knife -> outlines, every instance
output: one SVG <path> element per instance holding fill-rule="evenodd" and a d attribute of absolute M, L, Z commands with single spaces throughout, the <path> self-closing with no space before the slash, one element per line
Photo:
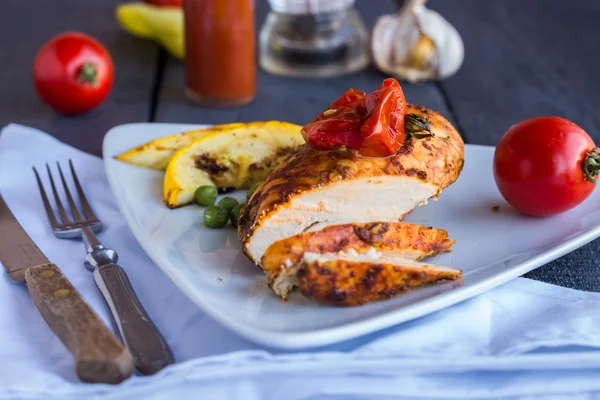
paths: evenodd
<path fill-rule="evenodd" d="M 48 325 L 75 357 L 75 368 L 80 381 L 116 384 L 128 378 L 134 372 L 133 358 L 129 352 L 106 326 L 56 265 L 52 264 L 22 228 L 0 194 L 0 260 L 13 282 L 25 283 L 34 302 L 42 316 Z"/>

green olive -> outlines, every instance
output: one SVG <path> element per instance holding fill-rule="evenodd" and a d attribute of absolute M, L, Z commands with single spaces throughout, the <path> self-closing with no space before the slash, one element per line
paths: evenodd
<path fill-rule="evenodd" d="M 211 228 L 223 228 L 227 223 L 229 219 L 229 212 L 223 208 L 213 205 L 211 205 L 204 210 L 204 223 L 206 227 Z"/>
<path fill-rule="evenodd" d="M 235 227 L 237 227 L 241 207 L 245 204 L 237 204 L 231 211 L 230 216 L 232 225 Z"/>
<path fill-rule="evenodd" d="M 258 182 L 254 184 L 248 189 L 247 196 L 247 198 L 248 200 L 260 185 L 263 182 Z"/>
<path fill-rule="evenodd" d="M 213 205 L 218 195 L 218 191 L 216 187 L 206 185 L 198 188 L 195 192 L 195 199 L 198 204 L 202 206 L 207 207 Z"/>
<path fill-rule="evenodd" d="M 235 198 L 231 197 L 224 197 L 218 202 L 218 206 L 224 209 L 229 213 L 230 213 L 233 208 L 240 203 Z"/>

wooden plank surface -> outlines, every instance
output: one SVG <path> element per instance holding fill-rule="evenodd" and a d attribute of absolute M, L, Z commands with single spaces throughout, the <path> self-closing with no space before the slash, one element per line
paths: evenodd
<path fill-rule="evenodd" d="M 129 122 L 148 121 L 151 89 L 154 79 L 158 50 L 154 44 L 138 40 L 123 32 L 117 24 L 114 15 L 117 0 L 88 1 L 74 0 L 4 0 L 0 6 L 0 42 L 2 66 L 0 70 L 0 80 L 3 84 L 0 100 L 0 127 L 12 121 L 44 130 L 65 142 L 87 152 L 100 155 L 103 136 L 112 126 Z M 31 76 L 31 68 L 37 51 L 50 37 L 68 30 L 78 30 L 93 36 L 103 44 L 112 55 L 115 65 L 115 83 L 111 93 L 104 103 L 88 114 L 76 116 L 61 116 L 42 103 L 35 93 Z"/>
<path fill-rule="evenodd" d="M 574 121 L 585 129 L 599 144 L 600 140 L 600 85 L 598 39 L 600 32 L 600 2 L 585 0 L 515 0 L 493 1 L 469 0 L 430 0 L 431 6 L 452 22 L 462 35 L 465 45 L 465 61 L 461 71 L 440 85 L 445 91 L 468 142 L 494 146 L 507 129 L 520 120 L 536 116 L 555 115 Z"/>
<path fill-rule="evenodd" d="M 159 97 L 156 118 L 157 122 L 203 123 L 212 124 L 240 121 L 278 119 L 300 124 L 306 123 L 351 86 L 369 92 L 379 86 L 386 75 L 372 69 L 348 76 L 330 79 L 297 79 L 275 76 L 259 71 L 257 96 L 255 101 L 248 106 L 226 109 L 215 109 L 195 107 L 186 102 L 184 98 L 184 64 L 169 58 L 164 73 L 164 79 Z M 440 112 L 451 119 L 443 98 L 435 84 L 403 85 L 407 99 L 411 102 L 422 104 Z M 372 27 L 377 17 L 383 13 L 394 12 L 394 2 L 390 0 L 362 0 L 356 4 L 367 26 Z M 261 27 L 268 10 L 267 1 L 256 1 L 256 28 Z"/>

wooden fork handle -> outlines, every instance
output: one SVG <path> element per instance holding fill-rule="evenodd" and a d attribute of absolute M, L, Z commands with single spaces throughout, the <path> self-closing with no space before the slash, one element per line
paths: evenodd
<path fill-rule="evenodd" d="M 123 268 L 116 264 L 112 263 L 96 267 L 93 272 L 94 278 L 112 313 L 123 341 L 133 355 L 135 367 L 142 373 L 146 375 L 151 375 L 174 362 L 173 355 L 169 347 L 139 301 Z"/>
<path fill-rule="evenodd" d="M 29 291 L 34 302 L 47 324 L 73 354 L 76 360 L 76 373 L 80 380 L 86 382 L 109 383 L 114 384 L 119 383 L 131 376 L 134 370 L 133 359 L 130 353 L 107 327 L 55 264 L 45 264 L 27 269 L 25 273 L 25 280 Z"/>

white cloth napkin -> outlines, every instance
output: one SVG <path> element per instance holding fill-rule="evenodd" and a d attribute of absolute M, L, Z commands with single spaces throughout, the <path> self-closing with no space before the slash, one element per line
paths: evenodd
<path fill-rule="evenodd" d="M 110 324 L 109 314 L 89 272 L 83 266 L 84 249 L 80 241 L 55 240 L 47 223 L 31 167 L 72 159 L 93 206 L 106 228 L 99 236 L 104 243 L 117 251 L 142 302 L 173 349 L 178 363 L 151 377 L 135 376 L 118 386 L 82 384 L 74 377 L 72 356 L 47 327 L 32 302 L 25 287 L 11 282 L 6 274 L 0 274 L 0 398 L 46 399 L 91 398 L 102 396 L 113 399 L 156 398 L 251 399 L 405 399 L 554 398 L 587 399 L 600 397 L 600 294 L 580 292 L 525 279 L 518 279 L 482 295 L 426 317 L 365 337 L 314 351 L 286 352 L 262 348 L 234 335 L 205 315 L 181 293 L 145 254 L 130 233 L 114 202 L 100 159 L 72 148 L 37 130 L 17 125 L 8 125 L 0 133 L 0 190 L 10 208 L 43 252 L 56 263 L 105 321 Z"/>

